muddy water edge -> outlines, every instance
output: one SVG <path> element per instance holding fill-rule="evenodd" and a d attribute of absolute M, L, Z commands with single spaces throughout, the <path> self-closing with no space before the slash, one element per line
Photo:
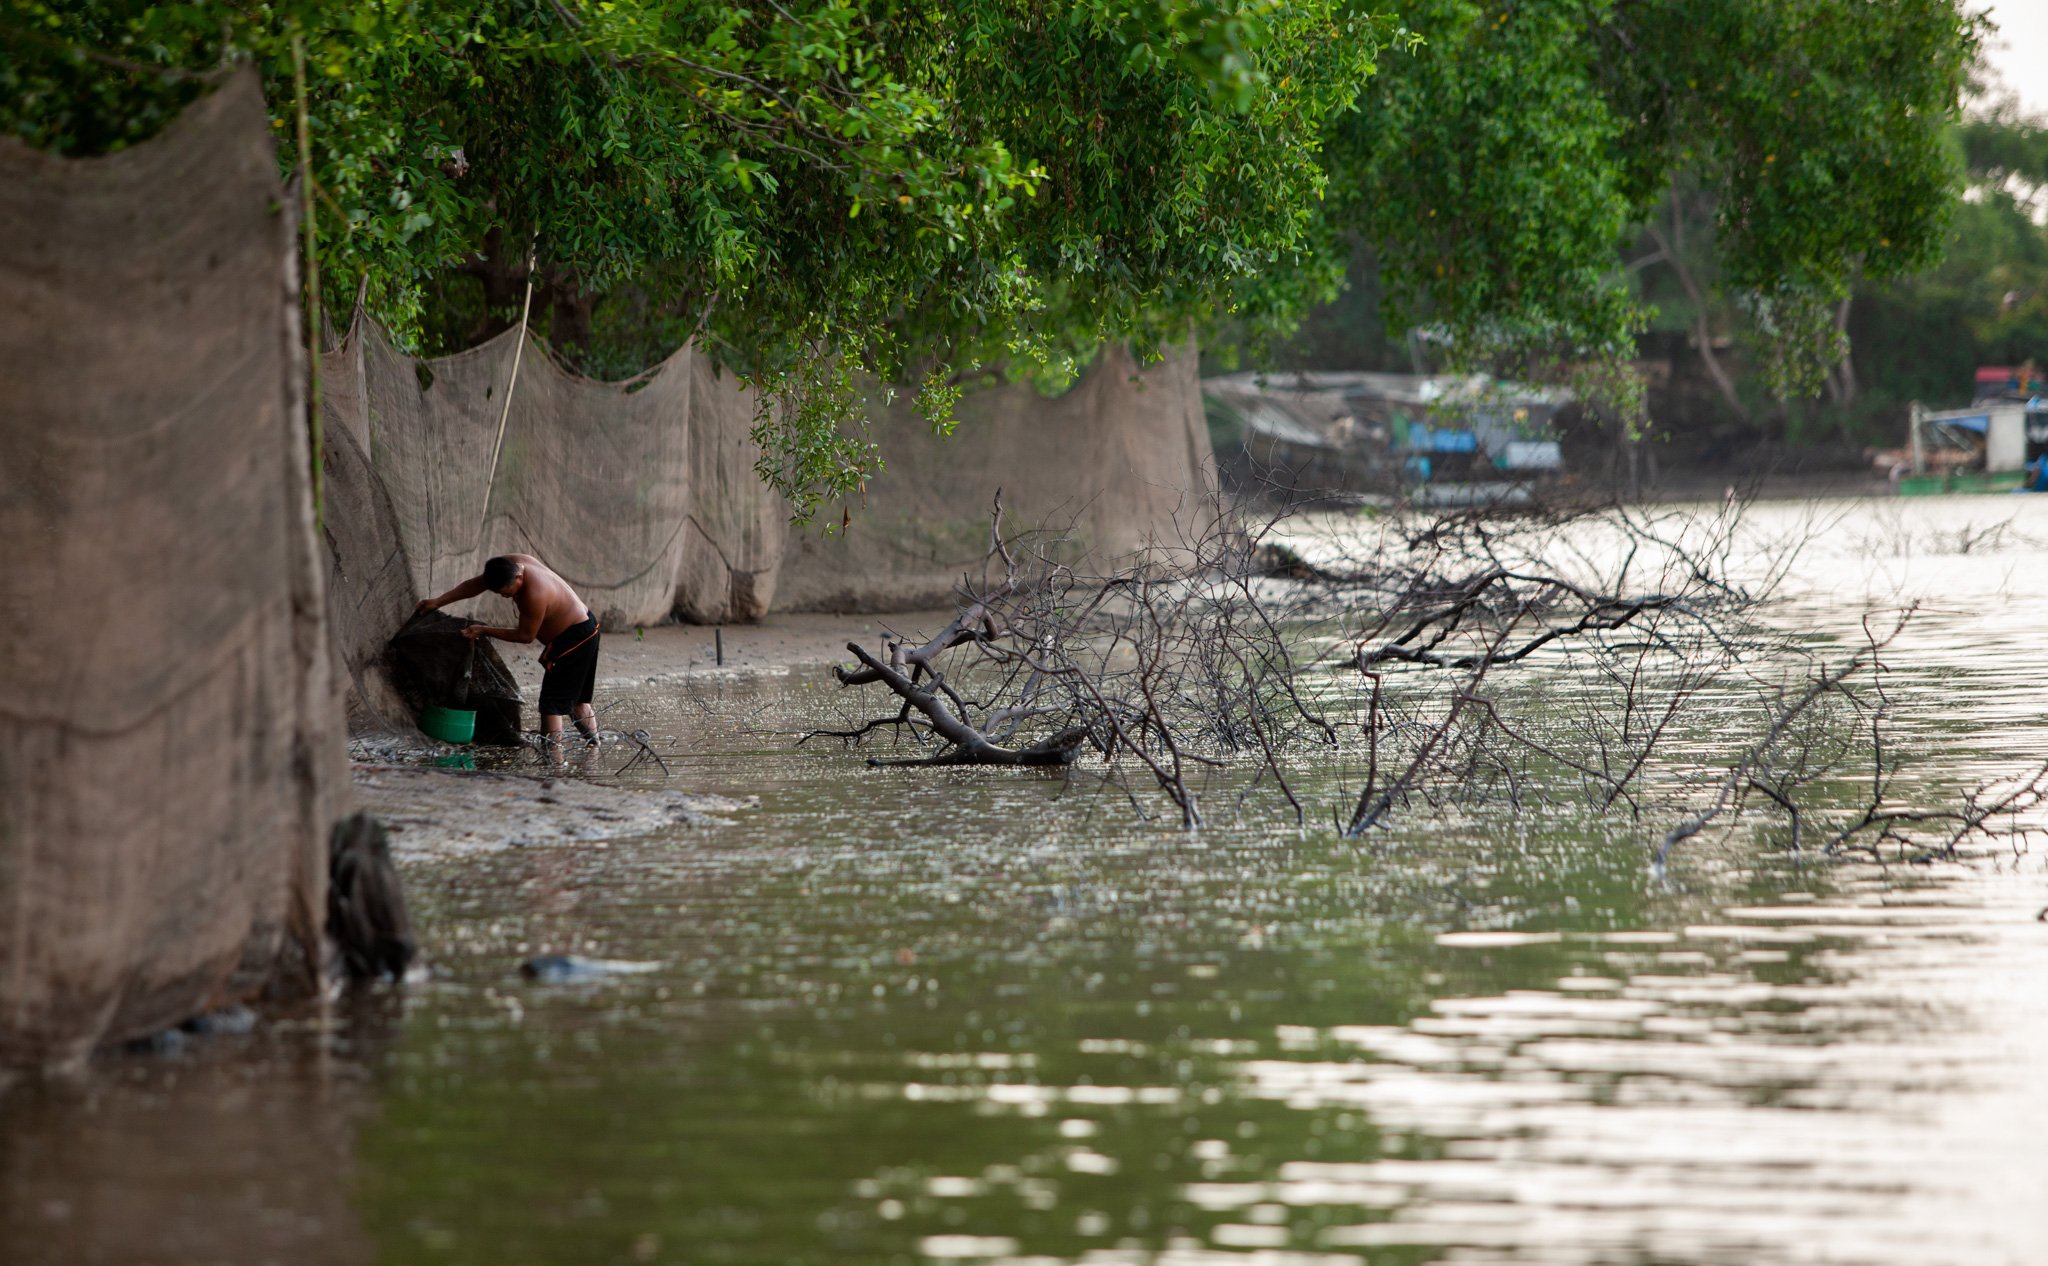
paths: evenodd
<path fill-rule="evenodd" d="M 239 1036 L 197 1038 L 174 1054 L 106 1056 L 78 1083 L 17 1089 L 0 1099 L 0 1261 L 11 1263 L 1168 1263 L 1196 1266 L 1416 1263 L 2036 1263 L 2048 1259 L 2048 952 L 2043 856 L 2005 848 L 1934 866 L 1830 865 L 1788 857 L 1768 830 L 1701 842 L 1660 882 L 1645 857 L 1670 823 L 1596 815 L 1566 804 L 1445 820 L 1414 813 L 1362 843 L 1257 811 L 1186 836 L 1094 779 L 983 771 L 872 771 L 833 746 L 792 748 L 793 735 L 838 712 L 823 667 L 609 682 L 599 700 L 681 746 L 672 780 L 642 764 L 626 781 L 746 798 L 760 807 L 651 834 L 447 855 L 408 851 L 403 866 L 433 978 Z M 2017 497 L 1838 504 L 1818 525 L 1778 617 L 1824 641 L 1852 642 L 1865 604 L 1925 604 L 1890 658 L 1915 763 L 1900 787 L 1930 802 L 2048 754 L 2041 667 L 2048 659 L 2048 505 Z M 518 962 L 543 951 L 657 962 L 659 970 L 572 987 L 522 983 Z M 1759 531 L 1812 531 L 1810 510 L 1759 506 Z M 1348 772 L 1334 765 L 1301 773 L 1328 793 Z"/>

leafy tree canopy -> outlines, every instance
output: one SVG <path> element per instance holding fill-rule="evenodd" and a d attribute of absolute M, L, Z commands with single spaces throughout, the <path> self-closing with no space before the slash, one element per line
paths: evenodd
<path fill-rule="evenodd" d="M 857 486 L 875 458 L 858 428 L 865 371 L 920 385 L 925 412 L 941 423 L 967 374 L 994 364 L 1060 379 L 1105 338 L 1156 346 L 1223 315 L 1234 338 L 1270 339 L 1335 291 L 1354 247 L 1370 251 L 1396 327 L 1436 324 L 1468 359 L 1508 360 L 1524 372 L 1621 360 L 1644 318 L 1615 251 L 1675 188 L 1711 207 L 1719 281 L 1761 333 L 1783 391 L 1811 382 L 1839 355 L 1838 303 L 1857 276 L 1892 277 L 1935 255 L 1962 169 L 1949 129 L 1978 30 L 1956 0 L 1409 0 L 1395 20 L 1338 0 L 773 0 L 761 6 L 668 0 L 281 0 L 255 5 L 12 0 L 0 86 L 7 125 L 36 143 L 72 152 L 101 151 L 146 135 L 222 61 L 248 56 L 261 67 L 290 166 L 290 40 L 302 38 L 312 70 L 313 169 L 329 276 L 366 279 L 373 310 L 432 351 L 510 322 L 534 252 L 541 327 L 588 367 L 633 369 L 693 335 L 782 404 L 763 416 L 764 472 L 803 504 Z"/>
<path fill-rule="evenodd" d="M 943 420 L 960 371 L 1000 358 L 1062 372 L 1107 337 L 1172 338 L 1223 289 L 1312 264 L 1315 208 L 1327 178 L 1317 155 L 1326 119 L 1351 105 L 1393 28 L 1336 0 L 1101 0 L 1055 5 L 1008 0 L 766 0 L 760 5 L 649 0 L 289 0 L 258 4 L 17 0 L 4 20 L 11 53 L 0 66 L 6 125 L 36 144 L 71 153 L 103 152 L 150 134 L 224 62 L 249 57 L 261 68 L 286 167 L 295 167 L 291 41 L 304 46 L 324 268 L 343 295 L 364 278 L 372 310 L 414 340 L 446 331 L 450 278 L 481 279 L 484 326 L 509 322 L 533 251 L 541 309 L 555 342 L 601 365 L 604 334 L 651 351 L 695 334 L 782 406 L 762 416 L 765 473 L 803 505 L 858 485 L 874 456 L 858 436 L 862 368 L 923 385 L 927 413 Z"/>
<path fill-rule="evenodd" d="M 1859 286 L 1851 330 L 1874 402 L 1893 405 L 1914 398 L 1933 404 L 1955 403 L 1966 396 L 1976 366 L 2048 362 L 2048 227 L 2043 227 L 2043 195 L 2048 192 L 2048 127 L 2007 110 L 1964 119 L 1956 134 L 1968 163 L 1970 196 L 1958 205 L 1938 263 L 1910 276 Z"/>
<path fill-rule="evenodd" d="M 1399 324 L 1435 321 L 1475 353 L 1558 362 L 1629 355 L 1641 315 L 1617 266 L 1616 249 L 1677 188 L 1710 204 L 1721 282 L 1763 332 L 1780 390 L 1804 390 L 1838 358 L 1833 312 L 1857 276 L 1892 277 L 1924 265 L 1936 255 L 1959 186 L 1960 164 L 1947 135 L 1976 45 L 1978 22 L 1948 0 L 1408 0 L 1400 14 L 1424 42 L 1412 56 L 1388 56 L 1359 110 L 1332 124 L 1333 221 L 1373 248 Z"/>

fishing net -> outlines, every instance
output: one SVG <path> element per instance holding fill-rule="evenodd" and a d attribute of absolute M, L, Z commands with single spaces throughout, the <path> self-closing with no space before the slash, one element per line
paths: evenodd
<path fill-rule="evenodd" d="M 1175 545 L 1178 522 L 1191 522 L 1201 515 L 1213 461 L 1191 346 L 1142 371 L 1124 348 L 1111 347 L 1069 392 L 1048 398 L 1019 383 L 976 392 L 959 402 L 954 434 L 940 438 L 905 404 L 878 409 L 875 428 L 888 468 L 870 484 L 862 504 L 848 506 L 849 531 L 829 538 L 815 532 L 793 536 L 778 579 L 778 607 L 791 610 L 873 611 L 904 610 L 946 603 L 965 571 L 978 574 L 989 545 L 989 516 L 995 493 L 1003 493 L 1006 532 L 1042 528 L 1070 535 L 1065 552 L 1106 561 L 1152 542 Z"/>
<path fill-rule="evenodd" d="M 348 800 L 347 773 L 330 667 L 302 410 L 290 221 L 254 73 L 239 73 L 192 107 L 156 140 L 100 159 L 67 160 L 0 140 L 0 440 L 0 605 L 12 622 L 0 669 L 0 1064 L 61 1064 L 83 1056 L 96 1042 L 149 1032 L 271 985 L 311 985 L 324 900 L 326 835 Z"/>
<path fill-rule="evenodd" d="M 394 683 L 408 710 L 415 716 L 430 705 L 476 712 L 474 741 L 485 745 L 510 746 L 521 743 L 521 696 L 517 683 L 489 640 L 464 637 L 463 630 L 467 622 L 436 610 L 414 614 L 390 641 L 389 652 Z"/>
<path fill-rule="evenodd" d="M 325 358 L 329 527 L 338 655 L 351 674 L 351 723 L 362 727 L 399 714 L 385 644 L 419 597 L 435 595 L 476 574 L 492 554 L 530 552 L 564 576 L 611 630 L 677 616 L 702 624 L 756 619 L 771 610 L 895 610 L 941 602 L 987 549 L 989 505 L 1002 488 L 1011 529 L 1045 525 L 1071 533 L 1070 552 L 1110 557 L 1172 535 L 1209 486 L 1210 450 L 1191 347 L 1141 371 L 1124 348 L 1111 348 L 1071 391 L 1050 399 L 1018 384 L 975 393 L 961 402 L 956 434 L 941 439 L 906 405 L 879 405 L 874 426 L 888 466 L 849 513 L 852 531 L 835 537 L 789 531 L 786 506 L 756 475 L 755 398 L 690 347 L 627 384 L 599 383 L 568 372 L 530 340 L 513 383 L 516 330 L 456 355 L 418 361 L 398 351 L 375 323 L 359 317 L 339 347 Z M 514 623 L 510 603 L 486 594 L 462 610 L 488 623 Z"/>
<path fill-rule="evenodd" d="M 533 553 L 569 582 L 607 625 L 660 620 L 672 605 L 687 498 L 690 380 L 687 352 L 659 366 L 627 389 L 582 380 L 558 368 L 538 345 L 526 346 L 512 384 L 517 329 L 461 353 L 422 361 L 398 352 L 374 322 L 358 318 L 338 350 L 324 358 L 331 425 L 358 440 L 383 496 L 415 598 L 438 594 L 479 573 L 486 558 L 506 552 Z M 376 559 L 344 559 L 367 577 L 382 569 Z M 514 388 L 501 442 L 498 432 L 508 384 Z M 478 614 L 510 615 L 485 598 Z"/>
<path fill-rule="evenodd" d="M 675 604 L 676 612 L 692 622 L 710 624 L 757 619 L 768 612 L 776 596 L 778 573 L 787 536 L 788 504 L 764 485 L 754 468 L 761 451 L 750 437 L 756 413 L 754 396 L 717 370 L 708 357 L 696 356 L 692 360 L 691 457 L 691 502 L 683 536 Z"/>
<path fill-rule="evenodd" d="M 402 719 L 386 645 L 420 597 L 434 596 L 477 574 L 488 557 L 509 552 L 531 553 L 565 578 L 610 630 L 660 622 L 675 612 L 704 623 L 758 618 L 772 599 L 787 509 L 754 475 L 753 399 L 689 347 L 629 383 L 598 383 L 562 369 L 541 345 L 529 339 L 513 378 L 517 330 L 455 355 L 419 360 L 399 352 L 374 322 L 359 316 L 339 346 L 323 358 L 331 590 L 335 593 L 337 655 L 349 670 L 351 723 L 374 728 Z M 485 594 L 459 609 L 496 625 L 517 623 L 510 601 Z"/>
<path fill-rule="evenodd" d="M 417 597 L 411 568 L 397 533 L 397 519 L 383 486 L 371 468 L 365 444 L 345 423 L 353 415 L 344 392 L 354 387 L 354 379 L 324 381 L 322 393 L 330 408 L 323 434 L 324 531 L 326 543 L 327 587 L 336 666 L 344 676 L 347 722 L 352 732 L 405 730 L 418 714 L 399 686 L 390 640 L 414 613 Z"/>

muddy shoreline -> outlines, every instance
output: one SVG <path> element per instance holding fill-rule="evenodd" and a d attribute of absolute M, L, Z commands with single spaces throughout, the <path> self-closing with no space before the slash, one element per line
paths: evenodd
<path fill-rule="evenodd" d="M 712 827 L 731 823 L 731 814 L 758 807 L 758 801 L 676 791 L 612 787 L 567 774 L 553 776 L 413 765 L 356 763 L 351 773 L 359 806 L 377 816 L 389 830 L 394 856 L 401 860 L 422 856 L 452 857 L 547 845 L 599 844 L 677 827 Z"/>
<path fill-rule="evenodd" d="M 874 645 L 892 632 L 904 635 L 935 632 L 952 618 L 952 611 L 927 610 L 883 615 L 796 613 L 771 615 L 756 623 L 715 626 L 680 624 L 603 630 L 598 688 L 633 686 L 687 675 L 776 671 L 851 661 L 844 648 L 850 640 Z M 538 648 L 499 644 L 500 650 L 529 700 L 537 696 L 541 673 L 537 660 Z M 723 642 L 723 664 L 718 663 L 718 645 Z"/>
<path fill-rule="evenodd" d="M 678 827 L 713 828 L 758 805 L 756 800 L 695 793 L 683 786 L 649 789 L 607 785 L 607 771 L 618 766 L 616 743 L 605 760 L 590 760 L 580 742 L 570 742 L 562 767 L 551 772 L 489 768 L 494 750 L 454 747 L 415 733 L 352 735 L 352 780 L 358 805 L 387 824 L 398 860 L 467 856 L 525 847 L 594 846 Z M 714 627 L 684 624 L 606 631 L 599 659 L 600 697 L 678 681 L 813 668 L 847 660 L 846 642 L 877 644 L 887 636 L 933 633 L 951 618 L 951 612 L 929 611 L 882 616 L 813 614 L 773 616 L 755 624 Z M 533 647 L 499 645 L 524 697 L 522 724 L 532 728 L 541 675 Z M 473 754 L 486 768 L 447 768 Z"/>

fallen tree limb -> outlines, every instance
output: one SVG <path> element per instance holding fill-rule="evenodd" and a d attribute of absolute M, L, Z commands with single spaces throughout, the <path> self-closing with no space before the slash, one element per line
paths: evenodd
<path fill-rule="evenodd" d="M 953 745 L 949 750 L 929 757 L 905 759 L 868 758 L 871 766 L 989 765 L 994 766 L 1065 766 L 1077 759 L 1088 736 L 1084 727 L 1071 727 L 1025 748 L 1002 747 L 954 711 L 939 695 L 937 688 L 926 688 L 896 666 L 883 662 L 858 643 L 848 642 L 847 649 L 864 666 L 864 670 L 834 669 L 842 685 L 881 683 L 929 720 L 933 733 Z"/>

